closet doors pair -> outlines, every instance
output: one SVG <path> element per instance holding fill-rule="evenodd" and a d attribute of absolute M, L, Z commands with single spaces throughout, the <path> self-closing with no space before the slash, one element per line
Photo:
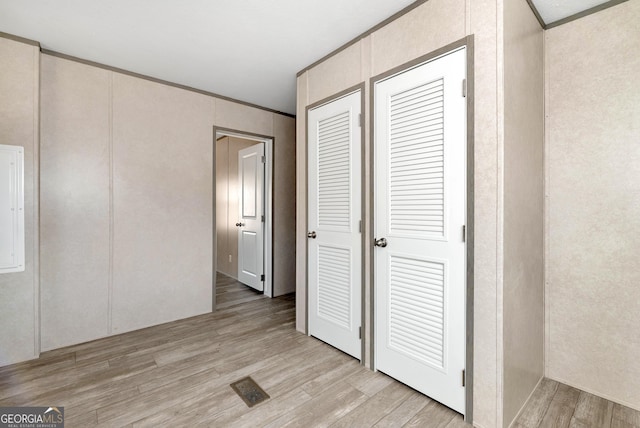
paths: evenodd
<path fill-rule="evenodd" d="M 466 48 L 461 48 L 433 60 L 380 79 L 373 84 L 373 170 L 371 175 L 373 192 L 373 234 L 370 241 L 374 246 L 373 259 L 374 368 L 387 374 L 461 413 L 465 413 L 466 275 L 466 132 L 467 103 L 463 89 L 466 77 Z M 362 174 L 363 162 L 361 117 L 362 93 L 357 91 L 308 110 L 308 333 L 357 358 L 362 359 L 362 302 L 363 243 Z"/>

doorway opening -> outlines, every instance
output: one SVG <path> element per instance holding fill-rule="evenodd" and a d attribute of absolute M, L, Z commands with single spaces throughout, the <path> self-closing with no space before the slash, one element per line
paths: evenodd
<path fill-rule="evenodd" d="M 236 130 L 214 127 L 214 162 L 215 168 L 214 205 L 214 250 L 213 309 L 218 306 L 216 295 L 218 290 L 217 277 L 225 278 L 225 284 L 231 281 L 243 284 L 256 295 L 263 293 L 267 297 L 273 297 L 272 268 L 273 154 L 273 137 L 254 134 Z"/>

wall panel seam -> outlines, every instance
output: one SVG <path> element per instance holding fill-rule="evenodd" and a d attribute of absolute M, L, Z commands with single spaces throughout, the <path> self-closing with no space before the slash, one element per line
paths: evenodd
<path fill-rule="evenodd" d="M 34 357 L 39 357 L 40 351 L 40 260 L 40 230 L 39 226 L 40 212 L 40 204 L 39 200 L 40 194 L 39 187 L 40 155 L 39 157 L 40 127 L 40 52 L 38 47 L 33 48 L 33 64 L 32 68 L 34 72 L 33 85 L 34 83 L 33 94 L 33 159 L 32 163 L 33 167 L 33 245 L 32 253 L 33 261 L 33 288 L 34 326 Z"/>
<path fill-rule="evenodd" d="M 496 133 L 496 159 L 496 187 L 497 191 L 496 206 L 496 425 L 500 427 L 504 426 L 504 330 L 503 326 L 504 286 L 504 181 L 504 81 L 504 19 L 504 5 L 503 1 L 498 1 L 496 8 L 496 113 L 497 120 Z"/>
<path fill-rule="evenodd" d="M 114 179 L 113 156 L 113 72 L 109 71 L 109 92 L 108 96 L 109 126 L 109 139 L 108 143 L 109 157 L 109 243 L 108 290 L 107 315 L 107 334 L 111 336 L 113 325 L 113 279 L 114 275 L 113 271 L 114 261 L 114 212 L 113 183 Z"/>
<path fill-rule="evenodd" d="M 548 126 L 549 109 L 550 81 L 550 73 L 547 48 L 548 43 L 548 39 L 545 33 L 543 39 L 544 83 L 544 100 L 543 104 L 544 108 L 543 116 L 544 124 L 543 159 L 544 180 L 543 185 L 543 240 L 544 238 L 543 246 L 544 250 L 543 257 L 543 303 L 544 336 L 543 351 L 543 361 L 544 365 L 543 372 L 546 377 L 549 365 L 550 315 L 548 298 L 549 292 L 549 286 L 548 282 L 549 270 L 547 263 L 549 259 L 549 240 L 548 236 L 549 220 L 549 196 L 548 192 L 550 180 L 550 164 L 549 160 L 550 144 L 550 132 Z"/>

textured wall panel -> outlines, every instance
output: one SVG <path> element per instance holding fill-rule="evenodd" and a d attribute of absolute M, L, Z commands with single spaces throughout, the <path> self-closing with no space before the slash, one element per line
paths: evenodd
<path fill-rule="evenodd" d="M 547 284 L 547 376 L 640 410 L 640 337 L 637 330 L 640 325 L 640 243 L 640 103 L 637 98 L 640 93 L 640 31 L 640 1 L 630 1 L 547 31 L 547 140 Z"/>
<path fill-rule="evenodd" d="M 43 304 L 42 309 L 42 350 L 48 350 L 96 339 L 108 335 L 109 308 L 110 244 L 110 98 L 111 72 L 105 70 L 43 54 L 42 65 L 41 209 L 41 267 Z"/>

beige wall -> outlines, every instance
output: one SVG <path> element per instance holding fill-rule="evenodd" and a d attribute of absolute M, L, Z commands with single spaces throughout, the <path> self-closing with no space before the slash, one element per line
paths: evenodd
<path fill-rule="evenodd" d="M 38 202 L 39 190 L 38 170 L 39 146 L 39 70 L 40 64 L 39 47 L 3 38 L 0 38 L 0 138 L 0 144 L 20 146 L 24 147 L 24 182 L 25 268 L 23 272 L 0 274 L 0 366 L 34 358 L 39 355 L 39 259 L 38 255 L 39 239 L 39 206 Z"/>
<path fill-rule="evenodd" d="M 47 350 L 211 311 L 212 302 L 214 213 L 213 192 L 213 126 L 273 136 L 275 143 L 275 162 L 278 166 L 274 179 L 275 208 L 274 215 L 274 294 L 279 295 L 292 291 L 294 273 L 292 264 L 294 231 L 282 223 L 295 221 L 295 200 L 291 191 L 295 168 L 294 119 L 260 109 L 49 55 L 42 55 L 42 145 L 45 156 L 42 160 L 43 204 L 42 217 L 43 299 L 49 299 L 52 305 L 42 309 L 43 323 L 42 348 Z M 18 333 L 11 343 L 24 339 Z"/>
<path fill-rule="evenodd" d="M 547 193 L 548 197 L 546 232 L 547 238 L 547 335 L 546 376 L 640 410 L 640 335 L 640 257 L 640 167 L 640 55 L 640 31 L 640 1 L 629 1 L 576 21 L 549 30 L 546 34 Z"/>
<path fill-rule="evenodd" d="M 497 426 L 502 414 L 497 381 L 497 313 L 496 302 L 498 285 L 496 264 L 497 242 L 497 117 L 497 26 L 496 19 L 498 2 L 494 0 L 429 0 L 412 11 L 302 74 L 298 77 L 297 114 L 297 224 L 296 261 L 297 307 L 296 328 L 303 332 L 306 327 L 305 296 L 306 276 L 306 135 L 305 114 L 307 106 L 354 85 L 365 82 L 365 124 L 369 123 L 369 79 L 373 76 L 472 34 L 475 41 L 475 182 L 475 226 L 476 230 L 475 267 L 474 410 L 474 420 L 477 425 L 487 427 Z M 369 160 L 371 155 L 368 126 L 365 125 L 365 184 L 366 206 L 369 206 L 371 184 L 368 176 Z M 366 319 L 369 319 L 369 297 L 372 288 L 369 273 L 370 250 L 365 253 L 365 273 Z M 365 248 L 371 249 L 371 236 L 365 234 Z M 365 363 L 370 365 L 369 344 L 366 345 Z M 365 338 L 369 337 L 369 325 L 365 325 Z M 364 223 L 369 224 L 371 219 L 367 216 Z"/>
<path fill-rule="evenodd" d="M 273 297 L 296 292 L 296 284 L 295 280 L 296 272 L 295 258 L 296 244 L 296 189 L 296 119 L 286 116 L 273 114 L 274 151 L 273 156 L 273 243 Z"/>
<path fill-rule="evenodd" d="M 42 319 L 41 336 L 42 351 L 109 335 L 110 245 L 110 120 L 111 98 L 110 92 L 111 72 L 101 69 L 44 55 L 41 57 L 42 77 L 41 106 L 42 113 L 41 130 L 41 259 Z"/>
<path fill-rule="evenodd" d="M 240 150 L 257 144 L 258 142 L 235 137 L 226 136 L 216 141 L 216 219 L 217 241 L 217 271 L 237 279 L 238 273 L 238 229 L 235 225 L 239 220 L 239 209 L 238 202 L 239 198 L 238 161 L 238 154 Z"/>
<path fill-rule="evenodd" d="M 112 332 L 119 333 L 211 311 L 212 302 L 213 254 L 213 133 L 211 122 L 215 102 L 211 97 L 113 72 L 113 150 L 113 267 Z"/>
<path fill-rule="evenodd" d="M 543 30 L 525 0 L 504 1 L 504 197 L 503 316 L 503 370 L 504 426 L 509 426 L 544 375 L 544 271 L 543 258 L 544 250 L 543 237 L 544 201 L 543 188 L 544 176 L 543 159 L 544 137 L 544 56 Z"/>

